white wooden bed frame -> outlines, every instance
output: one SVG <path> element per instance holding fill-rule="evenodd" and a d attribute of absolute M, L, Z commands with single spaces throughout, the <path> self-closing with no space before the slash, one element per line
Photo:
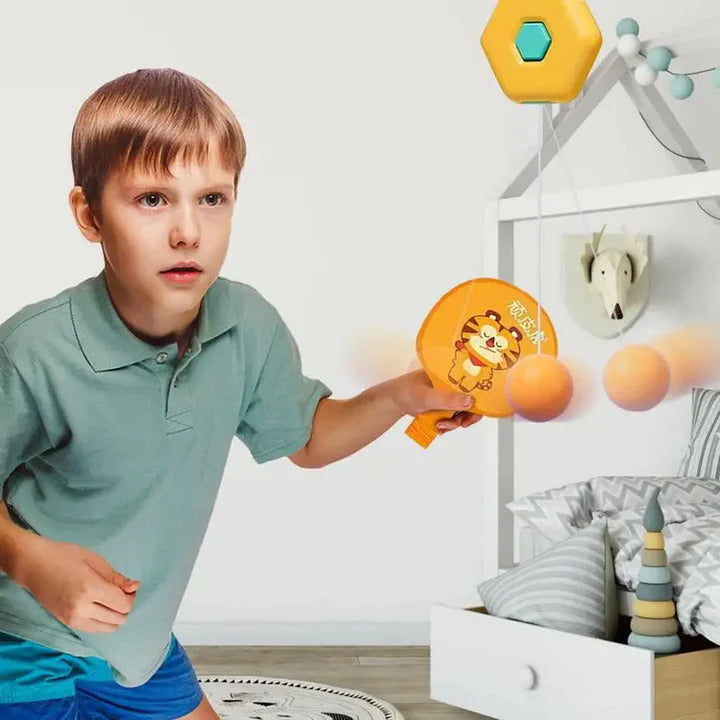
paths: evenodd
<path fill-rule="evenodd" d="M 691 158 L 698 158 L 697 149 L 656 88 L 638 86 L 631 73 L 640 59 L 623 59 L 614 48 L 593 71 L 578 99 L 558 111 L 551 120 L 547 117 L 541 154 L 541 168 L 545 167 L 558 151 L 549 123 L 553 124 L 558 143 L 563 146 L 617 82 L 621 84 L 654 133 L 675 151 Z M 482 577 L 489 578 L 512 566 L 515 558 L 514 519 L 506 506 L 514 497 L 514 420 L 485 420 L 482 437 L 483 487 L 483 561 Z M 610 186 L 579 189 L 577 195 L 583 212 L 609 211 L 705 200 L 704 207 L 714 215 L 720 216 L 720 170 L 710 170 L 699 160 L 670 155 L 680 174 Z M 483 275 L 502 279 L 512 283 L 514 272 L 514 225 L 516 221 L 531 220 L 537 216 L 537 197 L 522 197 L 537 175 L 538 153 L 536 149 L 529 152 L 497 199 L 487 204 L 485 215 L 483 253 Z M 643 48 L 666 46 L 682 61 L 682 70 L 687 72 L 720 65 L 720 50 L 715 29 L 720 27 L 720 13 L 668 38 L 643 42 Z M 542 195 L 543 218 L 579 215 L 575 194 L 569 189 L 565 192 Z M 538 549 L 538 543 L 526 530 L 521 536 L 521 560 Z"/>

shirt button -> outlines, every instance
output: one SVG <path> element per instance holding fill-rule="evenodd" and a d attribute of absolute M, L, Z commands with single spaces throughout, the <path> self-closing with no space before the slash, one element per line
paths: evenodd
<path fill-rule="evenodd" d="M 165 363 L 168 358 L 168 354 L 165 352 L 161 352 L 156 355 L 156 359 L 157 363 Z"/>

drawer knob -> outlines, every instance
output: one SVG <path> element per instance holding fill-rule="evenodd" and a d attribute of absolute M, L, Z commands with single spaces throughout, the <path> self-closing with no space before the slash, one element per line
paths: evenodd
<path fill-rule="evenodd" d="M 524 665 L 520 668 L 519 675 L 519 684 L 523 690 L 532 690 L 535 688 L 537 681 L 537 675 L 534 669 L 529 665 Z"/>

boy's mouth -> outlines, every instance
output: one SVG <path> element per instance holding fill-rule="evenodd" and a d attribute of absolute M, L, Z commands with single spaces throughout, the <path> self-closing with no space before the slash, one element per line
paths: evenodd
<path fill-rule="evenodd" d="M 161 271 L 162 273 L 175 272 L 182 272 L 186 271 L 191 272 L 201 272 L 202 268 L 196 263 L 192 262 L 182 262 L 167 268 Z"/>
<path fill-rule="evenodd" d="M 190 282 L 199 276 L 202 272 L 200 266 L 195 263 L 181 263 L 159 272 L 169 280 L 175 282 Z"/>

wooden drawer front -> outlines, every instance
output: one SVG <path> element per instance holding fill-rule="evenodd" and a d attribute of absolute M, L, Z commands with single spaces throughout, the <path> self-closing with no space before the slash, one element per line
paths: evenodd
<path fill-rule="evenodd" d="M 655 658 L 655 720 L 720 720 L 720 649 L 715 648 L 701 651 Z"/>
<path fill-rule="evenodd" d="M 502 720 L 653 720 L 653 653 L 640 649 L 490 616 L 478 609 L 460 609 L 434 604 L 431 613 L 431 696 L 434 700 Z"/>

